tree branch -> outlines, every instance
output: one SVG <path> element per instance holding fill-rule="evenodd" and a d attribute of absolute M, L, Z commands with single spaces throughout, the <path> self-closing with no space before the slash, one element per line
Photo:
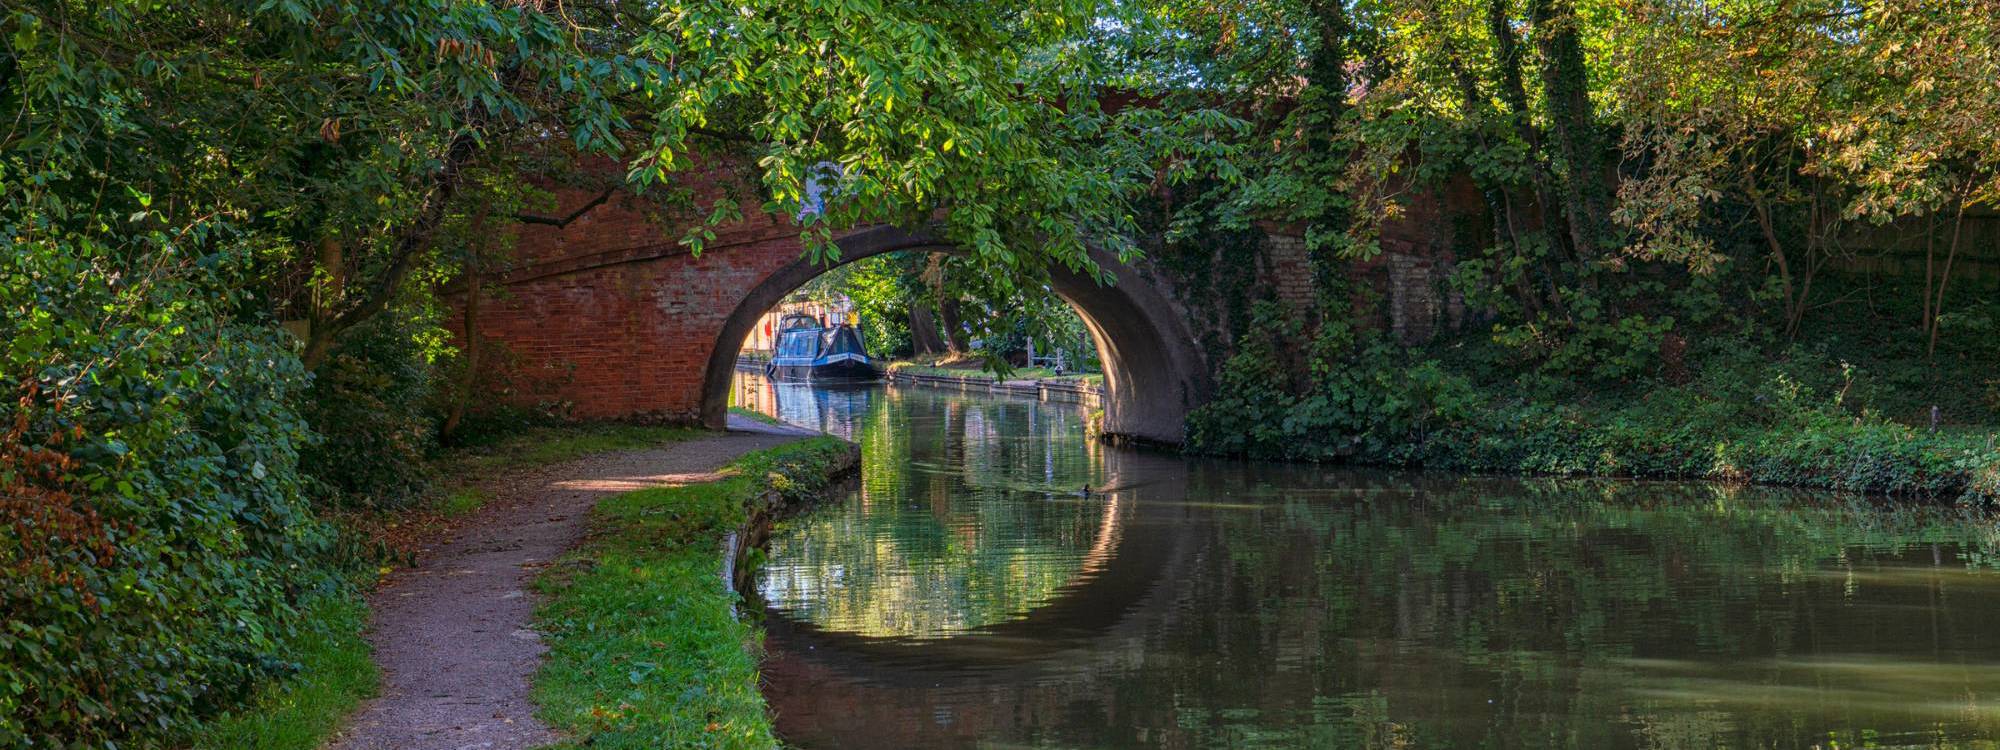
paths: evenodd
<path fill-rule="evenodd" d="M 442 157 L 439 169 L 430 176 L 430 188 L 416 216 L 394 235 L 390 263 L 359 303 L 321 325 L 316 320 L 309 330 L 302 361 L 308 370 L 314 370 L 325 361 L 336 336 L 384 310 L 413 268 L 419 252 L 428 247 L 436 230 L 445 219 L 448 207 L 459 190 L 461 169 L 472 161 L 480 146 L 476 132 L 486 124 L 487 114 L 481 106 L 470 107 L 462 130 L 453 137 Z"/>
<path fill-rule="evenodd" d="M 523 223 L 551 226 L 558 228 L 563 228 L 592 210 L 608 201 L 611 195 L 615 192 L 615 188 L 605 188 L 601 193 L 564 217 L 551 217 L 533 214 L 516 213 L 513 218 Z"/>
<path fill-rule="evenodd" d="M 701 127 L 688 127 L 687 132 L 691 134 L 703 136 L 717 140 L 744 143 L 757 143 L 756 139 L 746 134 L 724 131 Z"/>

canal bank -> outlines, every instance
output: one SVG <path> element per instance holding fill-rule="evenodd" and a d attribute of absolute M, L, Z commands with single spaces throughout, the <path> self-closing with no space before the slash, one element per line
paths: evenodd
<path fill-rule="evenodd" d="M 891 383 L 950 389 L 962 392 L 984 392 L 1053 402 L 1076 403 L 1091 409 L 1101 409 L 1104 390 L 1102 376 L 1091 378 L 1076 376 L 1002 378 L 990 372 L 959 370 L 894 363 L 886 370 L 885 379 Z"/>
<path fill-rule="evenodd" d="M 773 521 L 800 509 L 842 477 L 854 475 L 859 457 L 854 445 L 823 435 L 755 451 L 686 484 L 647 488 L 606 498 L 591 511 L 589 537 L 542 575 L 537 586 L 547 599 L 536 620 L 550 647 L 534 680 L 539 713 L 564 736 L 559 747 L 624 748 L 700 747 L 761 749 L 776 746 L 758 680 L 759 632 L 739 615 L 731 581 L 753 564 Z"/>
<path fill-rule="evenodd" d="M 1018 373 L 1041 373 L 1041 369 L 1017 371 L 1017 377 L 1003 378 L 990 371 L 924 366 L 906 362 L 892 362 L 884 371 L 882 381 L 892 384 L 929 387 L 969 393 L 987 393 L 1059 403 L 1075 403 L 1090 409 L 1101 409 L 1105 388 L 1103 375 L 1022 376 Z M 736 370 L 762 375 L 769 358 L 758 354 L 746 352 L 739 355 Z"/>

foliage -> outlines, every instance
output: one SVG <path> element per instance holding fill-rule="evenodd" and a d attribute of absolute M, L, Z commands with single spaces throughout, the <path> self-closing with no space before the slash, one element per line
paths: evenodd
<path fill-rule="evenodd" d="M 0 385 L 7 393 L 5 587 L 5 692 L 0 744 L 157 746 L 281 671 L 296 597 L 315 584 L 326 533 L 306 508 L 301 450 L 317 483 L 348 503 L 392 506 L 422 484 L 414 462 L 430 442 L 422 404 L 434 347 L 399 317 L 429 307 L 434 288 L 460 273 L 502 270 L 507 259 L 484 239 L 518 223 L 550 223 L 545 192 L 522 185 L 522 173 L 621 194 L 680 224 L 694 250 L 748 206 L 803 218 L 800 230 L 823 255 L 830 231 L 860 221 L 932 222 L 994 276 L 1031 278 L 1050 262 L 1085 267 L 1084 238 L 1117 250 L 1127 202 L 1154 168 L 1141 125 L 1086 104 L 1093 60 L 1065 42 L 1088 33 L 1095 5 L 1067 0 L 1034 0 L 968 9 L 921 3 L 530 2 L 297 0 L 166 3 L 29 0 L 0 13 L 0 186 L 0 277 L 6 346 Z M 697 196 L 678 177 L 698 171 L 729 189 Z M 741 157 L 749 175 L 719 174 L 714 165 Z"/>
<path fill-rule="evenodd" d="M 301 468 L 320 485 L 320 495 L 329 504 L 385 509 L 401 507 L 421 493 L 429 480 L 427 462 L 436 447 L 436 416 L 429 409 L 435 398 L 434 370 L 419 347 L 416 323 L 385 315 L 351 329 L 328 361 L 317 370 L 301 410 L 319 438 L 301 454 Z"/>
<path fill-rule="evenodd" d="M 202 717 L 235 704 L 259 681 L 293 669 L 284 647 L 294 630 L 293 606 L 301 594 L 329 585 L 316 566 L 328 536 L 304 502 L 297 455 L 310 433 L 290 406 L 306 378 L 279 331 L 235 322 L 231 286 L 249 248 L 233 242 L 203 253 L 166 234 L 149 234 L 143 251 L 154 261 L 134 274 L 119 271 L 136 252 L 106 244 L 99 235 L 35 230 L 16 222 L 0 227 L 0 390 L 10 395 L 0 410 L 0 495 L 6 521 L 0 540 L 0 676 L 0 745 L 151 747 L 175 738 Z"/>
<path fill-rule="evenodd" d="M 754 504 L 768 492 L 794 503 L 824 488 L 830 465 L 853 448 L 833 438 L 816 438 L 746 455 L 732 463 L 724 478 L 709 483 L 643 490 L 604 499 L 593 512 L 594 537 L 571 557 L 572 569 L 557 569 L 541 582 L 550 599 L 539 614 L 551 648 L 535 681 L 535 695 L 543 716 L 581 745 L 606 748 L 711 747 L 767 748 L 776 745 L 757 680 L 756 632 L 734 614 L 737 596 L 722 577 L 719 538 L 743 524 Z"/>
<path fill-rule="evenodd" d="M 824 301 L 843 295 L 853 303 L 866 350 L 878 357 L 909 356 L 914 347 L 911 335 L 912 305 L 920 298 L 918 270 L 922 255 L 918 253 L 905 252 L 879 255 L 835 267 L 793 293 L 792 297 Z"/>
<path fill-rule="evenodd" d="M 854 303 L 869 350 L 878 356 L 902 357 L 943 352 L 919 352 L 912 326 L 926 324 L 948 328 L 933 334 L 956 342 L 977 335 L 977 348 L 968 340 L 956 355 L 972 355 L 974 347 L 995 365 L 1026 352 L 1032 340 L 1037 356 L 1052 356 L 1061 350 L 1071 369 L 1095 368 L 1096 351 L 1078 312 L 1045 285 L 1027 289 L 1011 283 L 998 283 L 979 272 L 976 263 L 947 255 L 908 252 L 880 255 L 828 270 L 794 294 L 798 297 L 823 300 L 842 294 Z"/>
<path fill-rule="evenodd" d="M 376 691 L 378 672 L 367 643 L 362 637 L 368 608 L 356 595 L 326 596 L 301 606 L 302 626 L 287 649 L 298 664 L 293 676 L 263 687 L 241 707 L 203 727 L 188 745 L 196 750 L 227 750 L 256 747 L 260 750 L 313 750 L 321 746 L 359 702 Z"/>
<path fill-rule="evenodd" d="M 1356 4 L 1274 0 L 1219 6 L 1164 0 L 1131 4 L 1101 42 L 1124 51 L 1121 72 L 1163 111 L 1196 118 L 1221 106 L 1234 126 L 1214 130 L 1230 166 L 1200 165 L 1191 189 L 1162 197 L 1167 265 L 1200 295 L 1230 285 L 1222 300 L 1197 300 L 1213 320 L 1206 344 L 1217 353 L 1217 399 L 1190 420 L 1190 439 L 1203 451 L 1315 460 L 1340 459 L 1482 470 L 1724 477 L 1976 499 L 1991 497 L 1986 435 L 1929 434 L 1926 412 L 1982 430 L 1996 415 L 1976 402 L 1999 352 L 1980 339 L 1984 305 L 1961 269 L 1979 241 L 1966 216 L 1995 205 L 1996 153 L 1981 118 L 1991 120 L 2000 26 L 1970 6 L 1911 2 L 1857 5 L 1829 0 L 1700 3 L 1579 0 L 1373 0 Z M 1445 203 L 1455 269 L 1448 290 L 1466 301 L 1466 325 L 1407 353 L 1373 329 L 1380 302 L 1346 281 L 1379 251 L 1382 227 L 1419 198 Z M 1269 292 L 1228 282 L 1228 270 L 1265 262 L 1269 248 L 1226 238 L 1274 222 L 1304 233 L 1320 304 L 1302 317 L 1245 308 Z M 1847 275 L 1872 224 L 1893 223 L 1894 252 L 1917 248 L 1920 284 Z"/>
<path fill-rule="evenodd" d="M 952 339 L 1075 338 L 1076 322 L 1045 284 L 1053 266 L 1094 273 L 1089 248 L 1128 258 L 1144 239 L 1135 205 L 1158 205 L 1166 240 L 1290 225 L 1304 231 L 1318 305 L 1300 320 L 1259 312 L 1259 332 L 1237 328 L 1244 300 L 1231 300 L 1219 399 L 1190 425 L 1200 447 L 1224 452 L 1497 470 L 1722 477 L 1979 499 L 1993 496 L 1992 458 L 1977 436 L 1910 428 L 1941 402 L 1990 422 L 1977 391 L 1993 388 L 1992 305 L 1967 289 L 1968 217 L 1999 200 L 2000 26 L 1978 4 L 1925 2 L 1594 0 L 1258 0 L 1226 6 L 1182 0 L 1025 0 L 958 6 L 919 0 L 473 2 L 28 0 L 0 14 L 0 306 L 4 605 L 0 742 L 157 747 L 281 673 L 299 598 L 322 587 L 327 533 L 303 501 L 312 482 L 357 504 L 392 505 L 420 487 L 436 329 L 411 323 L 451 278 L 504 272 L 507 230 L 561 208 L 522 174 L 625 201 L 674 224 L 697 252 L 722 224 L 756 211 L 791 217 L 817 259 L 833 261 L 835 231 L 877 221 L 931 229 L 966 252 L 935 264 L 861 276 L 885 346 L 927 301 Z M 1383 250 L 1383 227 L 1420 193 L 1468 187 L 1484 208 L 1455 278 L 1482 331 L 1419 353 L 1402 353 L 1350 312 L 1369 301 L 1339 279 Z M 1821 272 L 1852 256 L 1844 240 L 1870 222 L 1909 231 L 1921 246 L 1922 283 L 1848 289 Z M 1868 338 L 1825 330 L 1858 297 L 1907 321 Z M 1248 269 L 1260 251 L 1245 242 L 1204 261 Z"/>
<path fill-rule="evenodd" d="M 1931 357 L 1942 339 L 1977 236 L 1965 217 L 2000 200 L 2000 163 L 1984 126 L 2000 109 L 1991 81 L 2000 71 L 2000 25 L 1970 6 L 1912 1 L 1858 5 L 1831 0 L 1696 3 L 1587 0 L 1374 0 L 1353 4 L 1268 0 L 1227 6 L 1156 0 L 1128 4 L 1099 42 L 1120 51 L 1118 71 L 1162 112 L 1191 120 L 1224 111 L 1232 126 L 1211 128 L 1226 165 L 1191 159 L 1184 164 L 1201 178 L 1165 198 L 1169 240 L 1280 222 L 1304 233 L 1322 293 L 1355 261 L 1379 253 L 1382 227 L 1421 195 L 1479 200 L 1453 209 L 1487 225 L 1475 245 L 1459 249 L 1461 290 L 1480 299 L 1530 358 L 1568 358 L 1573 371 L 1609 374 L 1648 354 L 1647 334 L 1678 335 L 1691 320 L 1668 322 L 1657 306 L 1685 289 L 1720 285 L 1725 304 L 1788 337 L 1840 299 L 1826 292 L 1824 271 L 1852 258 L 1862 224 L 1893 222 L 1922 241 L 1921 331 Z M 1321 300 L 1322 313 L 1343 317 L 1347 301 L 1332 293 Z M 1255 262 L 1240 251 L 1219 260 L 1224 265 Z"/>
<path fill-rule="evenodd" d="M 1849 490 L 1979 504 L 2000 501 L 2000 457 L 1990 434 L 1927 432 L 1900 424 L 1846 400 L 1855 387 L 1852 367 L 1835 368 L 1802 352 L 1767 361 L 1738 341 L 1736 357 L 1712 356 L 1690 384 L 1670 385 L 1653 381 L 1627 399 L 1569 401 L 1524 389 L 1519 382 L 1479 383 L 1424 355 L 1402 356 L 1368 334 L 1321 334 L 1303 389 L 1272 353 L 1277 340 L 1292 331 L 1272 322 L 1273 333 L 1251 342 L 1222 367 L 1217 399 L 1190 415 L 1189 441 L 1195 451 L 1294 460 L 1349 460 L 1369 463 L 1503 473 L 1698 478 Z"/>

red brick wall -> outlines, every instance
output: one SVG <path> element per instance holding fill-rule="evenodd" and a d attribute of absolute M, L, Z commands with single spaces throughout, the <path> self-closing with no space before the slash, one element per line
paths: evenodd
<path fill-rule="evenodd" d="M 757 283 L 802 255 L 797 230 L 770 217 L 757 217 L 722 228 L 698 258 L 678 243 L 679 233 L 661 228 L 647 215 L 648 208 L 619 198 L 583 216 L 564 228 L 521 224 L 517 230 L 513 270 L 489 285 L 478 325 L 482 340 L 496 342 L 510 352 L 515 381 L 525 383 L 515 400 L 564 404 L 566 413 L 577 418 L 633 418 L 692 423 L 700 417 L 704 370 L 724 321 Z M 584 191 L 562 191 L 556 213 L 560 215 L 594 197 Z M 453 315 L 454 333 L 463 338 L 461 316 Z M 449 299 L 462 305 L 462 291 Z"/>

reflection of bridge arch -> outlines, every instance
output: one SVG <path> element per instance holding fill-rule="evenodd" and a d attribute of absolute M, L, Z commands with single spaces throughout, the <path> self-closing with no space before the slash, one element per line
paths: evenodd
<path fill-rule="evenodd" d="M 1094 252 L 1093 258 L 1116 282 L 1106 287 L 1090 276 L 1057 265 L 1051 271 L 1051 289 L 1077 309 L 1101 354 L 1106 376 L 1104 432 L 1164 443 L 1180 443 L 1187 411 L 1207 396 L 1207 371 L 1192 336 L 1168 296 L 1153 281 L 1107 255 Z M 705 367 L 701 412 L 704 423 L 720 427 L 726 417 L 727 396 L 738 349 L 760 317 L 790 293 L 832 268 L 800 257 L 770 273 L 746 293 L 722 325 Z M 841 256 L 835 266 L 897 251 L 958 251 L 930 235 L 885 226 L 860 230 L 837 240 Z"/>
<path fill-rule="evenodd" d="M 1020 682 L 1026 674 L 1047 670 L 1070 670 L 1123 651 L 1114 645 L 1136 637 L 1173 606 L 1174 586 L 1201 540 L 1188 538 L 1204 525 L 1187 522 L 1186 515 L 1196 511 L 1178 500 L 1185 482 L 1185 463 L 1170 457 L 1118 451 L 1106 456 L 1105 520 L 1085 554 L 1077 575 L 1051 597 L 1022 615 L 943 639 L 873 636 L 830 630 L 767 608 L 763 623 L 768 642 L 794 657 L 836 669 L 842 675 L 881 685 L 932 685 L 946 672 L 961 682 L 968 673 L 996 682 Z"/>

